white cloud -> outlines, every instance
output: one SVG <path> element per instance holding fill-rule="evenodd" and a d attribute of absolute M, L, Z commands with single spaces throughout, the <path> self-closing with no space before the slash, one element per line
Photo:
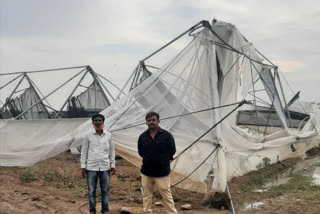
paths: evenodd
<path fill-rule="evenodd" d="M 301 61 L 284 60 L 275 59 L 271 60 L 279 67 L 282 72 L 296 72 L 305 68 L 305 64 Z"/>

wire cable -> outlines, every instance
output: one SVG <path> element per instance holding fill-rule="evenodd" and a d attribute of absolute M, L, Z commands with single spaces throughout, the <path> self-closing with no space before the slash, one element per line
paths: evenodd
<path fill-rule="evenodd" d="M 224 120 L 236 110 L 240 107 L 245 103 L 247 102 L 244 100 L 238 104 L 238 106 L 231 111 L 226 115 L 210 128 L 203 134 L 187 147 L 172 160 L 173 162 L 176 159 L 185 152 L 196 143 L 203 137 L 207 134 L 212 130 Z"/>
<path fill-rule="evenodd" d="M 239 104 L 243 102 L 242 100 L 242 102 L 238 102 L 230 104 L 228 104 L 216 107 L 209 108 L 187 113 L 173 116 L 165 117 L 166 118 L 161 118 L 162 122 L 164 120 L 172 119 L 178 117 L 185 116 L 189 115 L 203 112 L 211 110 L 220 109 L 218 108 L 228 107 L 230 106 Z M 145 121 L 144 123 L 137 124 L 130 126 L 117 129 L 111 130 L 108 131 L 113 132 L 127 129 L 143 125 L 145 125 Z"/>
<path fill-rule="evenodd" d="M 200 165 L 195 168 L 194 170 L 181 180 L 175 184 L 170 186 L 171 188 L 179 184 L 185 180 L 189 177 L 204 164 L 215 151 L 219 148 L 220 148 L 220 145 L 217 145 L 213 151 L 202 161 Z"/>

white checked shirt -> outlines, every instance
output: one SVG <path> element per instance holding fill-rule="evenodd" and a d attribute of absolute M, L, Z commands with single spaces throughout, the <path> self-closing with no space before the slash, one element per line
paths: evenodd
<path fill-rule="evenodd" d="M 105 171 L 111 168 L 115 168 L 115 152 L 114 145 L 112 141 L 112 137 L 110 132 L 104 130 L 101 136 L 97 134 L 95 130 L 93 132 L 87 135 L 84 139 L 82 146 L 80 162 L 81 162 L 81 168 L 86 168 L 87 170 L 98 171 Z"/>

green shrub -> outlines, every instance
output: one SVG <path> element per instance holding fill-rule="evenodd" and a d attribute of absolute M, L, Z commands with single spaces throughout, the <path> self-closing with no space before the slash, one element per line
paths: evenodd
<path fill-rule="evenodd" d="M 25 170 L 21 171 L 19 175 L 19 179 L 21 183 L 28 183 L 36 180 L 35 174 L 32 171 L 28 170 Z"/>

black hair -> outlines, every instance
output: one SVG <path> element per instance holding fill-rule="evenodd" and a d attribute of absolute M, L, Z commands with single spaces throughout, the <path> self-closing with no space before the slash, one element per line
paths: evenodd
<path fill-rule="evenodd" d="M 158 121 L 159 121 L 160 117 L 158 113 L 156 112 L 150 112 L 146 114 L 145 118 L 146 120 L 151 117 L 154 116 L 156 116 Z"/>
<path fill-rule="evenodd" d="M 104 123 L 105 119 L 104 115 L 100 114 L 96 114 L 92 116 L 92 121 L 94 121 L 94 119 L 98 117 L 102 118 L 102 119 Z"/>

